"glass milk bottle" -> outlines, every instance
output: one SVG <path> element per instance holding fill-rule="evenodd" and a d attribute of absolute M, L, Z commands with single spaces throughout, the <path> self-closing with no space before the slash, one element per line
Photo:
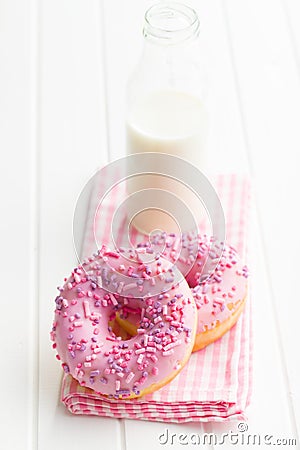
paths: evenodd
<path fill-rule="evenodd" d="M 189 7 L 179 3 L 170 1 L 162 1 L 152 7 L 146 12 L 143 31 L 144 37 L 144 47 L 140 61 L 128 83 L 127 94 L 127 119 L 126 123 L 127 145 L 127 153 L 159 152 L 178 156 L 185 159 L 200 169 L 204 169 L 206 159 L 205 144 L 208 128 L 208 117 L 205 106 L 202 69 L 199 59 L 199 33 L 200 25 L 198 17 L 195 11 Z M 129 191 L 152 187 L 167 188 L 177 195 L 181 195 L 183 201 L 193 203 L 192 199 L 187 199 L 179 186 L 166 186 L 166 179 L 163 183 L 158 177 L 153 176 L 146 180 L 132 180 L 129 185 Z M 152 229 L 162 228 L 168 231 L 174 231 L 174 227 L 167 223 L 167 217 L 158 219 L 153 213 L 147 217 L 136 218 L 135 224 L 138 229 L 147 233 Z"/>

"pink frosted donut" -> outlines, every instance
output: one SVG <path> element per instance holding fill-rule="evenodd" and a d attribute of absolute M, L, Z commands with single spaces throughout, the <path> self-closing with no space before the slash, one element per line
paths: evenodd
<path fill-rule="evenodd" d="M 146 262 L 133 251 L 113 253 L 104 247 L 99 252 L 74 269 L 71 275 L 59 289 L 51 338 L 57 351 L 57 358 L 62 361 L 62 367 L 83 385 L 92 389 L 101 394 L 116 398 L 132 398 L 144 395 L 158 389 L 173 379 L 187 362 L 193 348 L 195 336 L 197 311 L 190 288 L 179 272 L 165 258 L 157 257 L 152 262 Z M 137 334 L 127 340 L 122 340 L 121 336 L 116 336 L 108 324 L 117 314 L 122 315 L 126 310 L 139 315 Z"/>
<path fill-rule="evenodd" d="M 214 273 L 201 284 L 192 289 L 198 312 L 198 319 L 196 339 L 193 351 L 199 350 L 223 336 L 236 322 L 243 310 L 246 301 L 248 270 L 247 266 L 243 265 L 234 248 L 226 245 L 223 251 L 222 256 Z"/>
<path fill-rule="evenodd" d="M 193 351 L 199 350 L 218 339 L 235 324 L 244 307 L 247 290 L 248 269 L 241 262 L 236 251 L 233 247 L 219 244 L 214 238 L 188 233 L 179 237 L 173 234 L 160 233 L 152 236 L 150 241 L 138 244 L 138 248 L 146 248 L 146 251 L 162 255 L 176 265 L 179 270 L 185 274 L 186 279 L 192 290 L 198 311 L 198 321 L 196 339 Z"/>

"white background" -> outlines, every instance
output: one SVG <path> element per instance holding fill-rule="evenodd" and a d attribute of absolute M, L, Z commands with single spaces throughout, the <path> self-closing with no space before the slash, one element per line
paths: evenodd
<path fill-rule="evenodd" d="M 167 425 L 155 423 L 71 416 L 58 401 L 61 368 L 56 361 L 49 340 L 56 288 L 75 262 L 71 230 L 74 205 L 80 189 L 99 166 L 124 154 L 124 98 L 125 82 L 141 50 L 143 13 L 153 2 L 144 0 L 0 0 L 0 54 L 1 244 L 1 307 L 0 324 L 2 355 L 1 369 L 0 450 L 96 449 L 105 448 L 123 450 L 168 448 L 159 445 L 158 437 Z M 203 59 L 216 100 L 209 150 L 223 170 L 239 170 L 249 172 L 253 181 L 255 199 L 252 275 L 252 290 L 254 309 L 254 388 L 252 404 L 249 409 L 249 433 L 271 434 L 278 438 L 298 438 L 300 420 L 299 241 L 300 220 L 299 209 L 300 89 L 300 1 L 295 0 L 189 0 L 200 15 Z M 177 433 L 236 430 L 236 422 L 225 425 L 173 425 L 168 428 Z"/>

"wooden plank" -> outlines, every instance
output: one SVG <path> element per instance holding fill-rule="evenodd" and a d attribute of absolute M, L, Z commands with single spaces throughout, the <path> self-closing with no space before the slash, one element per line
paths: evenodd
<path fill-rule="evenodd" d="M 286 0 L 281 2 L 286 14 L 286 18 L 290 33 L 292 47 L 296 61 L 297 62 L 299 75 L 300 75 L 300 30 L 299 26 L 300 16 L 300 4 L 298 0 Z"/>
<path fill-rule="evenodd" d="M 295 290 L 295 284 L 298 277 L 298 258 L 300 247 L 297 231 L 300 226 L 300 219 L 295 207 L 298 203 L 299 181 L 298 175 L 300 136 L 299 122 L 300 112 L 300 86 L 296 60 L 289 29 L 281 2 L 271 0 L 244 2 L 229 0 L 224 2 L 235 72 L 239 90 L 241 111 L 246 141 L 255 178 L 257 200 L 266 261 L 266 273 L 269 279 L 273 302 L 270 312 L 274 317 L 279 338 L 279 346 L 285 385 L 286 396 L 291 400 L 290 419 L 294 427 L 294 435 L 297 431 L 295 425 L 300 423 L 300 400 L 299 377 L 300 355 L 298 348 L 300 337 L 298 322 L 300 307 Z"/>
<path fill-rule="evenodd" d="M 55 288 L 71 270 L 76 261 L 72 238 L 72 218 L 76 200 L 84 184 L 94 172 L 96 168 L 107 161 L 107 149 L 104 102 L 105 98 L 102 67 L 101 14 L 98 1 L 43 0 L 41 4 L 40 23 L 40 64 L 40 146 L 41 150 L 40 225 L 40 340 L 39 421 L 39 449 L 77 449 L 85 447 L 119 449 L 121 446 L 119 421 L 111 419 L 71 416 L 58 401 L 61 376 L 61 370 L 49 343 L 49 332 L 53 317 Z"/>
<path fill-rule="evenodd" d="M 35 275 L 37 256 L 35 244 L 35 209 L 36 199 L 35 194 L 36 172 L 35 121 L 35 91 L 32 81 L 35 70 L 34 52 L 35 42 L 35 3 L 28 0 L 3 0 L 0 4 L 0 58 L 1 62 L 0 79 L 0 121 L 1 175 L 0 179 L 1 203 L 0 241 L 1 245 L 1 275 L 6 288 L 1 297 L 2 312 L 0 321 L 2 346 L 5 352 L 5 361 L 2 365 L 1 382 L 2 387 L 0 420 L 1 426 L 1 447 L 10 450 L 32 449 L 35 444 L 36 427 L 35 394 L 36 369 L 35 336 L 30 330 L 35 330 L 35 313 L 37 298 Z"/>

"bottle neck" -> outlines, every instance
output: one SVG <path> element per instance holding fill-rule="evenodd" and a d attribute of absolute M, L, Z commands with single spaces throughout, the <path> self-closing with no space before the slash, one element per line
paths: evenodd
<path fill-rule="evenodd" d="M 158 46 L 169 47 L 175 46 L 189 42 L 197 38 L 199 34 L 200 24 L 197 14 L 193 9 L 184 5 L 183 4 L 171 1 L 164 1 L 153 6 L 146 12 L 143 32 L 145 40 L 148 43 L 154 44 Z"/>
<path fill-rule="evenodd" d="M 179 3 L 167 1 L 163 1 L 146 11 L 144 31 L 144 45 L 141 57 L 129 83 L 128 94 L 129 103 L 134 103 L 139 96 L 143 96 L 150 92 L 166 90 L 170 90 L 187 93 L 203 98 L 202 72 L 200 59 L 201 55 L 198 38 L 200 25 L 198 17 L 195 11 L 188 7 Z"/>

